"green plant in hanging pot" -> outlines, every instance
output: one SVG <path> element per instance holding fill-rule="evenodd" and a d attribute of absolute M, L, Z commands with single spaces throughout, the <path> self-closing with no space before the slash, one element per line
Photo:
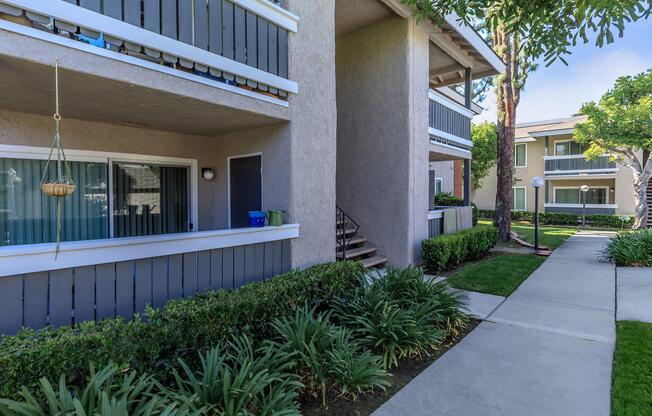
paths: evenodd
<path fill-rule="evenodd" d="M 41 191 L 47 195 L 57 198 L 57 237 L 55 255 L 55 260 L 58 256 L 60 246 L 61 236 L 62 198 L 73 194 L 77 188 L 70 174 L 70 167 L 65 155 L 62 143 L 60 128 L 61 116 L 59 112 L 59 88 L 58 65 L 58 59 L 55 63 L 55 89 L 56 109 L 53 117 L 55 121 L 55 134 L 48 159 L 44 169 L 40 184 Z M 54 157 L 56 160 L 56 178 L 53 180 L 46 180 L 49 166 Z"/>

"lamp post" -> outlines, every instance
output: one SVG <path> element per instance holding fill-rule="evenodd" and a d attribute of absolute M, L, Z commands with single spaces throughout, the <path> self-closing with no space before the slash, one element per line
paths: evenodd
<path fill-rule="evenodd" d="M 537 176 L 532 179 L 532 185 L 535 190 L 535 221 L 534 244 L 534 248 L 535 252 L 539 253 L 539 190 L 544 184 L 543 178 Z"/>
<path fill-rule="evenodd" d="M 586 230 L 586 197 L 587 193 L 589 190 L 589 186 L 587 185 L 581 185 L 580 189 L 582 193 L 582 228 Z"/>

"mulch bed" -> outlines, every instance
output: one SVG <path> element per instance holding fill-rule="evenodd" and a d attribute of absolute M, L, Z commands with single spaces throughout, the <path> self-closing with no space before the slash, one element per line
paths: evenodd
<path fill-rule="evenodd" d="M 359 397 L 355 402 L 336 396 L 333 392 L 329 395 L 326 408 L 321 407 L 321 398 L 304 398 L 301 402 L 301 413 L 306 416 L 366 416 L 372 413 L 430 365 L 459 342 L 479 324 L 479 320 L 471 320 L 467 328 L 457 337 L 447 339 L 438 350 L 432 352 L 430 356 L 419 359 L 404 359 L 399 362 L 399 366 L 391 370 L 392 376 L 392 384 L 385 392 L 379 391 L 369 395 Z"/>

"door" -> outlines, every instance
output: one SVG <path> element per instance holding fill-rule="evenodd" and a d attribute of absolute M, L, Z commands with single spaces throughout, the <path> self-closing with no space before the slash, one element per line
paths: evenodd
<path fill-rule="evenodd" d="M 243 228 L 249 226 L 249 211 L 258 211 L 262 210 L 262 155 L 256 155 L 254 156 L 236 157 L 230 159 L 230 223 L 230 228 Z"/>

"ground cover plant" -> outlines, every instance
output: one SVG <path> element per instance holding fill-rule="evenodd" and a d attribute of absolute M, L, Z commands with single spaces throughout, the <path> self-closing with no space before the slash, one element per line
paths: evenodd
<path fill-rule="evenodd" d="M 491 257 L 463 266 L 448 277 L 447 281 L 451 287 L 459 289 L 496 295 L 505 297 L 511 294 L 524 281 L 545 261 L 545 257 L 523 254 L 506 254 Z"/>
<path fill-rule="evenodd" d="M 622 321 L 617 324 L 617 337 L 613 371 L 612 394 L 612 416 L 635 416 L 652 414 L 652 360 L 652 324 L 648 323 L 629 321 Z"/>
<path fill-rule="evenodd" d="M 647 267 L 652 267 L 652 230 L 647 229 L 630 232 L 619 233 L 611 239 L 601 255 L 602 260 L 615 262 L 618 266 Z"/>

